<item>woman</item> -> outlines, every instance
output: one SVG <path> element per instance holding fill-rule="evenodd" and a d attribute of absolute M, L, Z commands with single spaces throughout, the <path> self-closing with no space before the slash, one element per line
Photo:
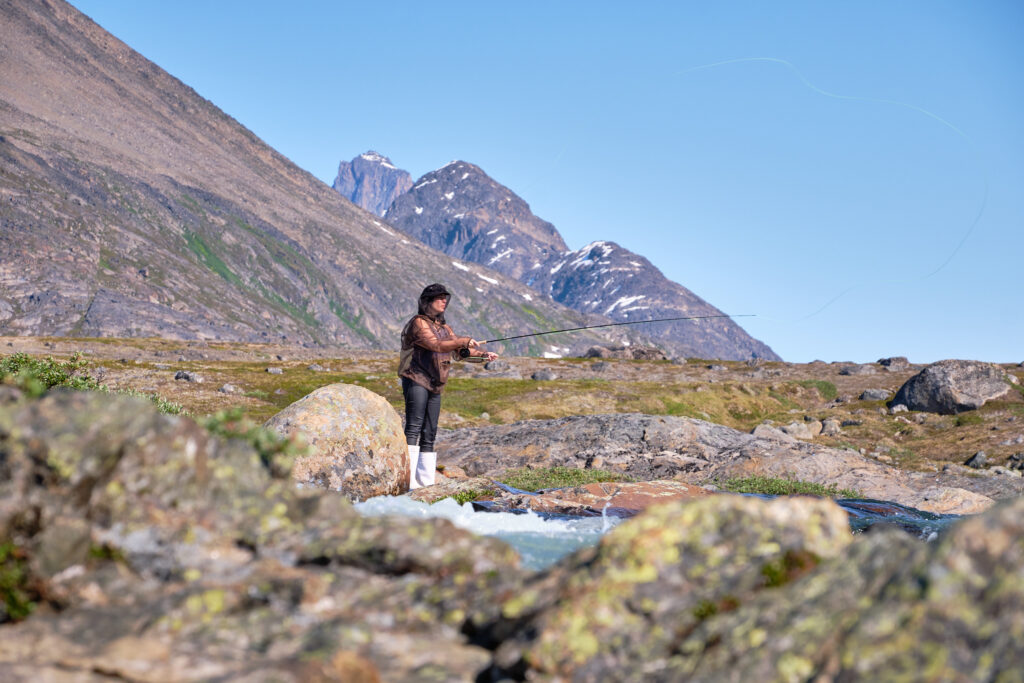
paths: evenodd
<path fill-rule="evenodd" d="M 436 457 L 434 445 L 440 409 L 441 394 L 447 381 L 451 361 L 466 355 L 491 360 L 497 358 L 497 354 L 478 350 L 481 343 L 469 337 L 458 337 L 446 323 L 444 314 L 452 295 L 441 284 L 431 284 L 424 289 L 419 298 L 418 314 L 409 320 L 402 332 L 399 370 L 405 402 L 405 433 L 409 452 L 410 472 L 409 488 L 414 489 L 434 484 Z"/>

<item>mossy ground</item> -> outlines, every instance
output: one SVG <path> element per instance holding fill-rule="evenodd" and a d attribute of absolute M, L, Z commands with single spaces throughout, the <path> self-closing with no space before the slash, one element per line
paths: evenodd
<path fill-rule="evenodd" d="M 834 485 L 825 485 L 809 482 L 778 478 L 758 476 L 739 478 L 731 478 L 715 484 L 722 490 L 728 492 L 773 495 L 809 495 L 833 498 L 857 498 L 862 496 L 858 491 L 851 489 L 840 489 Z"/>
<path fill-rule="evenodd" d="M 905 469 L 932 470 L 947 462 L 960 462 L 982 449 L 993 463 L 1002 463 L 1012 454 L 1024 450 L 1024 445 L 1002 444 L 1024 433 L 1024 393 L 1018 389 L 976 411 L 955 416 L 915 413 L 888 414 L 883 401 L 862 401 L 857 398 L 866 388 L 896 389 L 920 368 L 866 375 L 839 375 L 842 364 L 764 362 L 753 368 L 740 361 L 710 361 L 691 359 L 683 365 L 662 361 L 513 358 L 509 360 L 525 378 L 538 369 L 552 369 L 560 378 L 549 381 L 489 377 L 480 367 L 456 364 L 443 401 L 441 427 L 450 428 L 587 414 L 635 412 L 693 417 L 747 431 L 766 421 L 779 425 L 809 417 L 820 420 L 831 417 L 850 423 L 835 437 L 817 437 L 814 443 L 864 451 Z M 384 396 L 399 412 L 403 406 L 394 353 L 347 350 L 318 350 L 293 347 L 222 342 L 187 342 L 159 339 L 89 339 L 0 337 L 0 352 L 25 351 L 33 355 L 68 359 L 76 350 L 85 352 L 91 372 L 112 389 L 128 389 L 161 396 L 199 418 L 236 407 L 257 424 L 318 387 L 339 381 L 359 385 Z M 173 379 L 176 370 L 189 370 L 204 377 L 202 385 Z M 1005 364 L 1005 370 L 1024 381 L 1024 368 Z M 228 394 L 217 391 L 225 383 L 238 387 L 239 393 Z M 314 362 L 329 370 L 321 373 L 307 368 Z M 267 367 L 282 367 L 281 375 L 267 373 Z"/>

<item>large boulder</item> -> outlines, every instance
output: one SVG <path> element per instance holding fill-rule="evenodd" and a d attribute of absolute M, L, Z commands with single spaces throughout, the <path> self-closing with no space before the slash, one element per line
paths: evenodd
<path fill-rule="evenodd" d="M 409 464 L 402 422 L 397 413 L 383 397 L 359 386 L 337 383 L 318 389 L 292 404 L 266 422 L 264 426 L 283 435 L 301 434 L 314 452 L 298 459 L 292 470 L 293 478 L 302 483 L 338 491 L 354 501 L 380 495 L 398 495 L 408 490 Z"/>
<path fill-rule="evenodd" d="M 995 365 L 976 361 L 956 360 L 943 360 L 928 366 L 901 386 L 891 403 L 906 405 L 910 410 L 950 415 L 979 408 L 988 401 L 1004 396 L 1011 389 L 1005 380 L 1005 373 Z"/>

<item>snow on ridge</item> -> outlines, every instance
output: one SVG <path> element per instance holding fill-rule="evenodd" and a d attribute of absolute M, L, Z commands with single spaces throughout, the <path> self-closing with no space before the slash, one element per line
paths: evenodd
<path fill-rule="evenodd" d="M 485 233 L 486 235 L 490 235 L 494 233 L 498 232 L 499 228 L 495 228 Z"/>
<path fill-rule="evenodd" d="M 499 284 L 498 280 L 485 276 L 479 273 L 476 273 L 477 276 L 485 281 L 495 285 Z"/>
<path fill-rule="evenodd" d="M 468 176 L 469 178 L 470 173 L 466 172 L 462 175 L 462 176 L 460 180 L 465 180 Z"/>
<path fill-rule="evenodd" d="M 449 193 L 445 193 L 444 197 L 449 200 L 449 201 L 453 199 L 454 195 L 454 192 L 447 192 Z"/>
<path fill-rule="evenodd" d="M 638 262 L 634 261 L 629 261 L 630 264 L 637 267 L 642 267 L 642 264 Z"/>
<path fill-rule="evenodd" d="M 527 293 L 521 293 L 521 296 L 527 301 L 531 301 L 533 300 L 531 295 Z"/>
<path fill-rule="evenodd" d="M 384 232 L 388 234 L 393 236 L 395 233 L 392 231 L 384 227 L 381 223 L 377 221 L 373 221 L 374 225 L 375 225 Z"/>
<path fill-rule="evenodd" d="M 441 170 L 450 166 L 454 164 L 458 163 L 458 160 L 452 160 L 443 166 L 439 169 L 437 170 Z"/>
<path fill-rule="evenodd" d="M 418 215 L 423 213 L 423 207 L 416 206 L 414 209 L 415 213 Z"/>
<path fill-rule="evenodd" d="M 498 235 L 495 239 L 490 248 L 492 249 L 496 248 L 498 244 L 502 241 L 506 239 L 506 236 L 502 235 Z"/>
<path fill-rule="evenodd" d="M 464 265 L 454 261 L 451 261 L 452 265 L 457 268 L 464 271 L 470 271 L 470 268 Z"/>
<path fill-rule="evenodd" d="M 562 261 L 550 270 L 550 274 L 555 274 L 565 265 L 566 261 Z"/>
<path fill-rule="evenodd" d="M 487 265 L 489 266 L 512 253 L 515 249 L 509 248 L 489 260 Z"/>
<path fill-rule="evenodd" d="M 536 269 L 541 267 L 541 263 L 539 262 L 535 262 L 531 268 L 531 270 Z"/>
<path fill-rule="evenodd" d="M 433 179 L 426 180 L 420 183 L 413 187 L 414 191 L 415 190 L 430 184 L 437 183 L 439 179 L 435 178 L 431 178 Z"/>

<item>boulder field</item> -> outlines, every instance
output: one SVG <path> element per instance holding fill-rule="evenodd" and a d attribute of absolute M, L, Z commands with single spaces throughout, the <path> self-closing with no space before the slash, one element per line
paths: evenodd
<path fill-rule="evenodd" d="M 1024 620 L 1024 497 L 1003 502 L 951 526 L 930 544 L 886 528 L 854 536 L 841 509 L 828 499 L 709 496 L 655 505 L 615 528 L 595 547 L 579 551 L 542 573 L 521 570 L 515 552 L 497 540 L 473 536 L 444 521 L 360 517 L 342 493 L 306 486 L 299 489 L 282 463 L 268 464 L 244 442 L 212 437 L 188 418 L 161 415 L 146 401 L 94 393 L 61 392 L 0 406 L 0 664 L 5 681 L 230 681 L 765 680 L 1018 680 L 1024 661 L 1019 645 Z"/>

